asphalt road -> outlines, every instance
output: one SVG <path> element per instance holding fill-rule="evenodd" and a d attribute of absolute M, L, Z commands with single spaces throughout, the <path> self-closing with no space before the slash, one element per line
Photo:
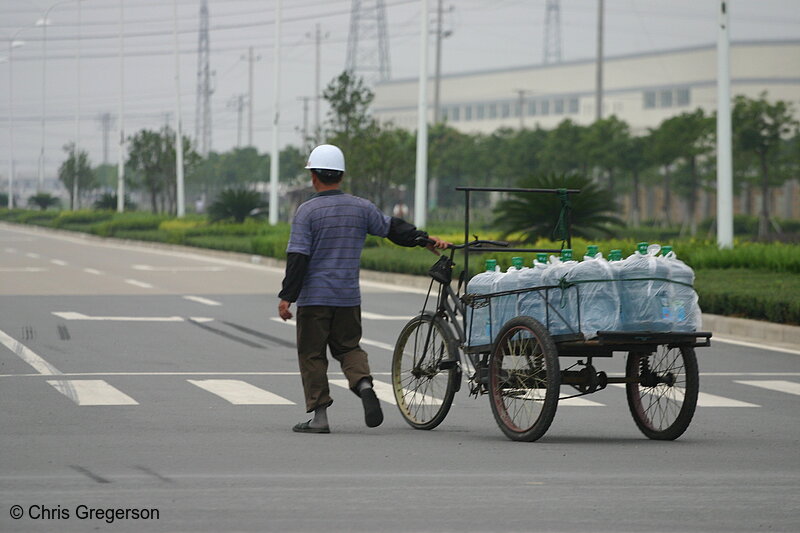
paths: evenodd
<path fill-rule="evenodd" d="M 712 347 L 698 349 L 702 397 L 691 427 L 677 442 L 648 441 L 634 426 L 622 390 L 612 386 L 579 402 L 562 402 L 547 436 L 534 444 L 507 441 L 495 424 L 486 397 L 472 399 L 462 388 L 446 421 L 430 433 L 410 429 L 384 394 L 385 423 L 375 430 L 364 427 L 360 401 L 334 380 L 330 435 L 292 434 L 291 425 L 306 419 L 294 347 L 294 327 L 275 319 L 281 270 L 194 253 L 171 252 L 0 225 L 0 528 L 4 531 L 798 531 L 800 524 L 800 350 L 761 349 L 715 340 Z M 413 289 L 364 282 L 365 340 L 377 381 L 388 389 L 391 348 L 401 327 L 422 305 L 423 295 Z M 153 509 L 150 517 L 97 518 L 100 509 Z M 623 371 L 622 355 L 595 365 L 611 374 Z M 344 379 L 332 363 L 331 379 Z"/>

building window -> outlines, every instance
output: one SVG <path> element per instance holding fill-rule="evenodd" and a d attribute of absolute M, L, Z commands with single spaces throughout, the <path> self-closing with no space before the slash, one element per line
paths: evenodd
<path fill-rule="evenodd" d="M 554 114 L 564 114 L 564 100 L 562 99 L 558 99 L 554 100 Z"/>
<path fill-rule="evenodd" d="M 669 90 L 664 90 L 660 91 L 659 96 L 660 101 L 659 103 L 659 107 L 672 107 L 673 103 L 673 93 L 671 89 Z"/>
<path fill-rule="evenodd" d="M 497 104 L 492 103 L 488 105 L 488 118 L 491 119 L 496 119 L 497 117 Z"/>
<path fill-rule="evenodd" d="M 476 105 L 475 110 L 476 120 L 483 120 L 485 115 L 485 108 L 483 104 L 480 104 Z"/>
<path fill-rule="evenodd" d="M 515 117 L 519 117 L 522 113 L 522 103 L 518 101 L 514 103 L 513 108 L 513 116 Z"/>
<path fill-rule="evenodd" d="M 549 115 L 550 113 L 550 104 L 549 100 L 542 100 L 540 104 L 541 115 Z"/>
<path fill-rule="evenodd" d="M 688 88 L 682 88 L 676 90 L 675 100 L 677 106 L 686 106 L 690 105 L 690 94 Z"/>
<path fill-rule="evenodd" d="M 527 109 L 527 114 L 530 116 L 534 116 L 537 114 L 537 110 L 536 101 L 532 100 L 528 102 Z"/>
<path fill-rule="evenodd" d="M 577 98 L 571 98 L 570 100 L 569 98 L 568 108 L 568 112 L 571 114 L 577 114 L 579 111 L 579 102 Z"/>
<path fill-rule="evenodd" d="M 501 104 L 501 117 L 504 118 L 508 118 L 510 115 L 510 104 L 508 103 L 505 103 Z"/>
<path fill-rule="evenodd" d="M 471 105 L 468 105 L 464 107 L 464 120 L 467 121 L 471 121 L 472 117 L 473 109 Z"/>
<path fill-rule="evenodd" d="M 656 107 L 656 93 L 653 91 L 645 91 L 644 96 L 644 109 L 651 109 Z"/>
<path fill-rule="evenodd" d="M 450 116 L 452 121 L 460 121 L 460 107 L 458 106 L 452 106 L 450 110 Z"/>

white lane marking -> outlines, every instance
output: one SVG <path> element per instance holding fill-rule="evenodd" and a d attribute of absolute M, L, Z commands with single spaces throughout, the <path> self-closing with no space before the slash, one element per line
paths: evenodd
<path fill-rule="evenodd" d="M 11 247 L 7 247 L 6 249 L 5 247 L 5 252 L 10 253 L 16 253 L 17 251 L 16 249 Z"/>
<path fill-rule="evenodd" d="M 0 330 L 0 342 L 13 352 L 37 371 L 40 375 L 59 375 L 61 372 L 37 354 L 19 342 Z"/>
<path fill-rule="evenodd" d="M 381 400 L 392 405 L 396 405 L 396 402 L 392 386 L 386 383 L 375 380 L 373 380 L 373 386 L 377 397 Z M 346 379 L 334 379 L 329 381 L 331 384 L 350 390 L 349 384 Z"/>
<path fill-rule="evenodd" d="M 800 383 L 782 380 L 734 380 L 738 383 L 780 392 L 796 395 L 800 395 Z"/>
<path fill-rule="evenodd" d="M 85 268 L 82 270 L 86 273 L 94 275 L 101 275 L 102 273 L 101 271 L 91 268 Z"/>
<path fill-rule="evenodd" d="M 66 377 L 118 376 L 219 376 L 299 376 L 301 372 L 295 371 L 291 372 L 261 371 L 210 372 L 206 371 L 194 372 L 173 372 L 167 371 L 165 372 L 95 372 L 73 373 L 63 373 L 58 375 Z M 0 374 L 0 378 L 21 377 L 42 377 L 42 374 Z M 373 376 L 381 375 L 384 376 L 390 376 L 391 372 L 372 372 Z M 342 375 L 340 372 L 336 373 L 331 374 Z"/>
<path fill-rule="evenodd" d="M 185 322 L 186 318 L 179 316 L 156 317 L 150 316 L 146 317 L 138 316 L 91 316 L 76 312 L 52 312 L 52 314 L 66 320 L 97 321 L 141 322 Z M 189 320 L 203 323 L 213 321 L 213 318 L 201 317 L 189 317 Z"/>
<path fill-rule="evenodd" d="M 132 265 L 133 270 L 156 272 L 219 272 L 224 271 L 227 269 L 222 266 L 183 266 L 161 267 L 146 265 L 138 265 Z"/>
<path fill-rule="evenodd" d="M 746 407 L 750 408 L 755 407 L 760 407 L 760 405 L 750 403 L 712 394 L 703 392 L 698 392 L 697 407 Z M 682 389 L 675 388 L 674 392 L 677 400 L 682 400 Z M 624 388 L 626 384 L 611 384 L 614 386 Z"/>
<path fill-rule="evenodd" d="M 29 252 L 30 253 L 26 253 L 26 256 L 30 258 L 37 259 L 41 257 L 40 254 Z"/>
<path fill-rule="evenodd" d="M 800 355 L 800 350 L 795 350 L 788 348 L 767 345 L 765 344 L 737 340 L 721 337 L 715 334 L 712 338 L 714 342 L 720 342 L 728 344 L 731 344 L 754 348 L 791 354 L 796 355 Z"/>
<path fill-rule="evenodd" d="M 183 296 L 184 299 L 198 303 L 210 306 L 218 306 L 222 305 L 220 302 L 206 298 L 197 296 L 192 296 L 186 295 L 188 296 Z"/>
<path fill-rule="evenodd" d="M 68 397 L 79 406 L 99 406 L 122 405 L 138 405 L 138 402 L 126 394 L 109 384 L 103 380 L 48 380 L 47 383 L 54 387 L 58 391 Z"/>
<path fill-rule="evenodd" d="M 215 379 L 197 380 L 188 379 L 187 382 L 212 393 L 235 405 L 296 405 L 294 402 L 268 391 L 262 389 L 240 380 Z"/>
<path fill-rule="evenodd" d="M 69 264 L 68 263 L 62 260 L 57 259 L 53 259 L 49 262 L 58 266 L 66 266 Z"/>
<path fill-rule="evenodd" d="M 411 320 L 414 316 L 399 316 L 385 315 L 374 313 L 362 311 L 361 315 L 363 319 L 376 320 L 391 320 L 406 321 Z"/>
<path fill-rule="evenodd" d="M 393 352 L 395 348 L 391 345 L 383 342 L 367 339 L 362 337 L 359 344 L 362 344 L 379 348 Z M 278 317 L 271 317 L 272 321 L 283 324 L 296 327 L 296 321 L 293 319 L 285 321 Z"/>
<path fill-rule="evenodd" d="M 153 288 L 153 285 L 133 279 L 125 279 L 124 282 L 129 284 L 132 285 L 143 288 Z"/>
<path fill-rule="evenodd" d="M 44 272 L 49 269 L 38 267 L 9 267 L 7 268 L 0 268 L 0 272 Z"/>

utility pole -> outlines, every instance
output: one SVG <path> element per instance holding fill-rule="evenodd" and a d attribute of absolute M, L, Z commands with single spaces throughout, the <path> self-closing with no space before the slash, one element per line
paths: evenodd
<path fill-rule="evenodd" d="M 516 89 L 515 91 L 518 95 L 519 117 L 519 124 L 520 130 L 524 130 L 524 116 L 525 112 L 524 107 L 524 98 L 527 91 L 523 89 Z"/>
<path fill-rule="evenodd" d="M 273 113 L 272 136 L 272 147 L 270 161 L 270 187 L 269 210 L 269 221 L 270 225 L 276 225 L 278 222 L 278 197 L 279 175 L 279 124 L 280 84 L 281 22 L 282 0 L 277 0 L 275 15 L 274 53 L 273 64 Z"/>
<path fill-rule="evenodd" d="M 200 10 L 200 27 L 198 41 L 198 55 L 196 101 L 195 118 L 195 138 L 201 155 L 207 156 L 211 148 L 211 134 L 212 130 L 211 123 L 212 116 L 210 99 L 213 92 L 211 85 L 210 54 L 208 0 L 202 0 Z"/>
<path fill-rule="evenodd" d="M 121 213 L 124 211 L 125 185 L 124 176 L 125 154 L 124 115 L 124 0 L 119 0 L 119 52 L 120 96 L 119 104 L 118 131 L 119 135 L 118 142 L 117 186 L 117 212 Z"/>
<path fill-rule="evenodd" d="M 346 70 L 353 74 L 362 75 L 368 82 L 379 81 L 385 81 L 390 79 L 389 44 L 385 7 L 385 0 L 373 0 L 369 1 L 353 0 L 352 4 L 346 63 Z M 365 42 L 377 42 L 377 49 L 361 46 Z"/>
<path fill-rule="evenodd" d="M 306 96 L 302 96 L 297 98 L 303 102 L 303 117 L 302 136 L 302 140 L 301 147 L 307 148 L 309 139 L 308 132 L 308 113 L 309 101 L 313 98 Z"/>
<path fill-rule="evenodd" d="M 733 183 L 731 105 L 730 84 L 729 38 L 729 16 L 728 7 L 730 2 L 721 0 L 720 4 L 717 52 L 717 191 L 717 239 L 719 248 L 733 248 Z"/>
<path fill-rule="evenodd" d="M 443 15 L 444 13 L 442 0 L 438 0 L 437 15 L 436 48 L 435 78 L 434 95 L 434 124 L 441 123 L 440 91 L 441 73 L 442 40 L 452 35 L 452 31 L 443 31 Z M 452 12 L 453 8 L 451 5 L 447 12 Z"/>
<path fill-rule="evenodd" d="M 254 55 L 254 50 L 251 45 L 248 50 L 248 55 L 244 57 L 248 62 L 248 146 L 253 146 L 253 121 L 254 99 L 254 63 L 262 58 L 259 56 Z"/>
<path fill-rule="evenodd" d="M 242 124 L 243 114 L 245 95 L 241 94 L 232 97 L 228 102 L 227 107 L 235 109 L 237 113 L 237 142 L 236 147 L 240 148 L 242 144 Z"/>
<path fill-rule="evenodd" d="M 560 63 L 562 58 L 561 47 L 561 33 L 560 10 L 559 0 L 547 0 L 546 6 L 544 52 L 543 63 Z"/>
<path fill-rule="evenodd" d="M 184 190 L 184 164 L 183 155 L 181 101 L 180 70 L 178 29 L 178 15 L 177 0 L 173 0 L 173 23 L 174 45 L 175 71 L 176 97 L 176 122 L 175 141 L 176 163 L 176 205 L 177 217 L 181 218 L 185 215 Z"/>
<path fill-rule="evenodd" d="M 329 35 L 328 31 L 322 34 L 320 23 L 316 23 L 315 32 L 313 36 L 315 40 L 315 95 L 314 99 L 315 103 L 315 110 L 314 144 L 319 144 L 321 131 L 320 133 L 321 124 L 320 111 L 321 89 L 321 43 L 323 39 L 327 39 Z M 308 33 L 306 37 L 312 37 L 312 34 Z"/>
<path fill-rule="evenodd" d="M 596 111 L 595 116 L 596 120 L 601 120 L 603 113 L 603 31 L 604 7 L 604 0 L 598 0 L 597 42 L 596 84 Z"/>

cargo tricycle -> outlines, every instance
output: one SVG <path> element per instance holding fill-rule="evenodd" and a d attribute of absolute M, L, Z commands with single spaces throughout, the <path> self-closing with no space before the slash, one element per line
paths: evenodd
<path fill-rule="evenodd" d="M 421 312 L 403 327 L 395 344 L 392 362 L 392 384 L 397 405 L 406 422 L 415 428 L 429 430 L 438 426 L 448 414 L 455 394 L 466 380 L 470 396 L 488 395 L 495 420 L 504 434 L 514 441 L 536 441 L 546 433 L 554 418 L 560 400 L 595 393 L 611 385 L 624 386 L 629 408 L 636 425 L 649 439 L 674 440 L 686 431 L 695 412 L 699 386 L 695 347 L 710 346 L 711 333 L 694 331 L 598 331 L 589 338 L 580 329 L 580 301 L 582 286 L 565 282 L 483 294 L 471 294 L 466 291 L 470 256 L 479 253 L 560 253 L 560 249 L 511 248 L 507 242 L 470 238 L 470 194 L 476 192 L 555 194 L 562 200 L 560 220 L 565 229 L 563 246 L 571 248 L 569 195 L 578 194 L 580 190 L 458 187 L 465 195 L 465 244 L 452 245 L 430 270 L 431 283 Z M 538 319 L 524 315 L 512 317 L 489 335 L 489 342 L 477 345 L 471 342 L 475 311 L 487 307 L 491 317 L 494 299 L 535 293 L 544 303 L 544 314 Z M 611 376 L 595 367 L 596 360 L 613 357 L 617 353 L 626 354 L 625 375 Z M 565 317 L 560 301 L 569 290 L 577 303 L 577 317 Z M 454 280 L 455 251 L 463 251 L 463 268 Z M 577 358 L 566 368 L 561 368 L 561 358 Z"/>

